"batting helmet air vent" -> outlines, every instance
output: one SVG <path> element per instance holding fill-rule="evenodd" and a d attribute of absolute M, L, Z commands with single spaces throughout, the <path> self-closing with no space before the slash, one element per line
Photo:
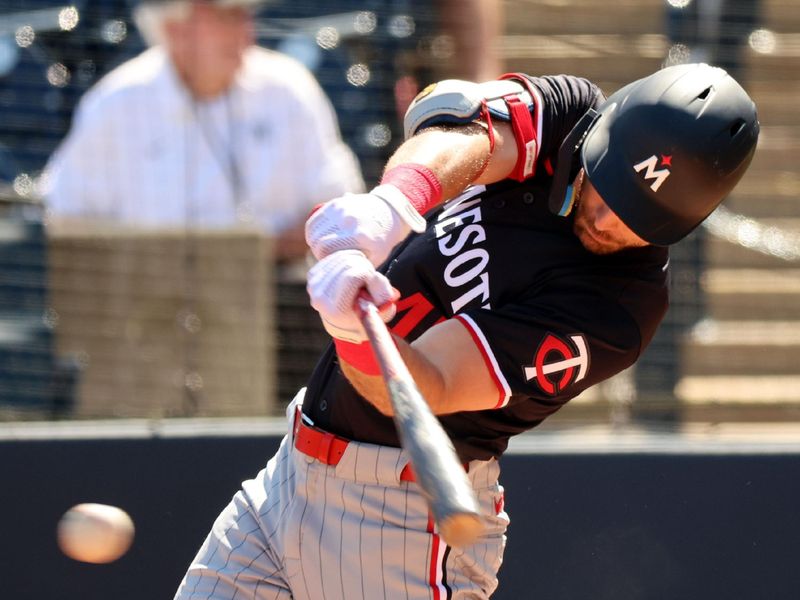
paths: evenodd
<path fill-rule="evenodd" d="M 608 205 L 628 227 L 644 240 L 657 245 L 667 245 L 677 242 L 697 227 L 719 204 L 734 187 L 747 169 L 755 150 L 759 129 L 755 105 L 740 85 L 722 69 L 703 64 L 690 64 L 668 67 L 624 87 L 612 95 L 602 106 L 583 143 L 580 153 L 581 163 L 589 179 Z"/>

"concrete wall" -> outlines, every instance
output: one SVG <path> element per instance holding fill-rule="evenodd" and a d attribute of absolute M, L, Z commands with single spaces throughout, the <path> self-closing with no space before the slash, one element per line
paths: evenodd
<path fill-rule="evenodd" d="M 800 481 L 800 452 L 767 455 L 742 452 L 724 454 L 695 452 L 683 454 L 585 452 L 508 455 L 503 463 L 508 508 L 513 520 L 497 599 L 591 600 L 768 598 L 772 600 L 797 598 L 800 582 L 797 560 L 800 535 Z M 256 473 L 279 442 L 276 436 L 185 436 L 163 437 L 0 441 L 0 501 L 5 517 L 0 528 L 0 597 L 12 600 L 134 600 L 171 598 L 185 567 L 219 511 L 237 489 L 240 481 Z M 139 530 L 132 551 L 114 564 L 97 566 L 77 563 L 60 554 L 54 536 L 57 519 L 70 505 L 88 501 L 120 505 L 130 512 Z"/>

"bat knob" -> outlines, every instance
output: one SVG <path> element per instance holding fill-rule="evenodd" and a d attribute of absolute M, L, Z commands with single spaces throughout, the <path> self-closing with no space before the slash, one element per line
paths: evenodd
<path fill-rule="evenodd" d="M 444 540 L 446 544 L 452 547 L 464 547 L 474 544 L 477 540 L 484 532 L 484 525 L 481 519 L 477 514 L 471 513 L 457 513 L 449 516 L 443 519 L 438 525 L 440 537 Z"/>

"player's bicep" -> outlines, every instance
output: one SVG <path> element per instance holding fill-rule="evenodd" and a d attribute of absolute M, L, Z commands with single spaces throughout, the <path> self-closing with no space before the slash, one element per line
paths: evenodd
<path fill-rule="evenodd" d="M 494 147 L 486 167 L 474 183 L 489 184 L 503 180 L 511 174 L 516 164 L 518 157 L 518 149 L 514 139 L 514 135 L 511 124 L 506 122 L 492 122 L 494 141 Z"/>
<path fill-rule="evenodd" d="M 412 343 L 417 359 L 427 361 L 436 380 L 420 387 L 428 387 L 433 397 L 429 401 L 435 413 L 444 414 L 462 411 L 474 411 L 495 408 L 498 404 L 501 393 L 483 354 L 467 328 L 458 319 L 450 319 L 431 328 Z"/>

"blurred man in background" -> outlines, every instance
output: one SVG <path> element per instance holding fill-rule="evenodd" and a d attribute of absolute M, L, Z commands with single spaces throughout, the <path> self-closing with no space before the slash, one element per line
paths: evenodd
<path fill-rule="evenodd" d="M 288 56 L 254 46 L 253 9 L 264 0 L 143 0 L 134 13 L 136 22 L 150 49 L 106 75 L 80 102 L 70 132 L 46 168 L 44 190 L 51 215 L 55 220 L 86 219 L 137 226 L 177 228 L 220 228 L 253 224 L 279 240 L 280 259 L 304 253 L 301 227 L 310 207 L 328 197 L 364 187 L 356 158 L 341 139 L 334 110 L 311 72 Z"/>
<path fill-rule="evenodd" d="M 444 32 L 452 38 L 454 58 L 450 73 L 443 74 L 448 78 L 458 78 L 473 81 L 487 81 L 502 75 L 505 71 L 499 45 L 499 41 L 504 27 L 505 11 L 505 3 L 501 0 L 439 0 L 442 27 Z"/>
<path fill-rule="evenodd" d="M 434 2 L 436 18 L 426 20 L 422 19 L 417 46 L 409 56 L 401 54 L 395 59 L 399 73 L 394 86 L 395 104 L 398 125 L 402 123 L 403 116 L 415 96 L 427 85 L 445 79 L 461 79 L 480 82 L 494 79 L 505 72 L 505 62 L 501 54 L 500 41 L 505 24 L 505 3 L 501 0 L 439 0 Z M 430 46 L 438 46 L 436 51 Z"/>

